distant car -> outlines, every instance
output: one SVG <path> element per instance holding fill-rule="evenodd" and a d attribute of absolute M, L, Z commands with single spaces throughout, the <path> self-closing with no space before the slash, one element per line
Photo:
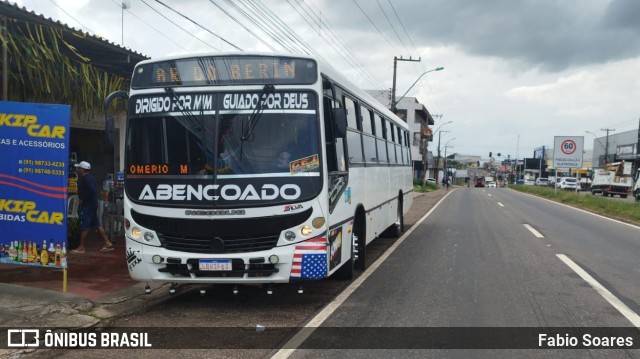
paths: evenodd
<path fill-rule="evenodd" d="M 523 185 L 525 184 L 525 180 L 519 179 L 517 179 L 515 184 L 518 185 Z"/>
<path fill-rule="evenodd" d="M 535 185 L 538 186 L 546 186 L 550 183 L 549 182 L 548 178 L 540 178 L 540 177 L 535 180 Z"/>
<path fill-rule="evenodd" d="M 531 179 L 525 179 L 524 181 L 524 185 L 535 185 L 535 181 Z"/>
<path fill-rule="evenodd" d="M 561 189 L 576 190 L 576 189 L 580 190 L 580 186 L 575 177 L 563 177 L 556 183 L 556 187 Z"/>
<path fill-rule="evenodd" d="M 489 188 L 495 188 L 497 187 L 496 182 L 492 181 L 487 181 L 486 183 L 486 187 Z"/>
<path fill-rule="evenodd" d="M 426 183 L 431 184 L 437 184 L 437 181 L 433 178 L 426 178 Z"/>

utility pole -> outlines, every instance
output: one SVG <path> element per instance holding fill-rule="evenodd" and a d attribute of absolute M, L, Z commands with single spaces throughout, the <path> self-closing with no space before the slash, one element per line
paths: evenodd
<path fill-rule="evenodd" d="M 438 155 L 436 160 L 435 171 L 435 178 L 437 182 L 438 180 L 438 175 L 440 156 L 441 152 L 440 148 L 441 138 L 441 133 L 444 132 L 449 132 L 451 131 L 447 131 L 441 130 L 443 131 L 439 131 L 439 136 L 437 152 Z"/>
<path fill-rule="evenodd" d="M 422 178 L 423 185 L 427 184 L 426 183 L 427 174 L 428 168 L 428 142 L 429 142 L 427 138 L 424 139 L 425 143 L 424 148 L 422 156 L 423 171 Z M 442 114 L 432 114 L 431 117 L 434 118 L 442 118 Z M 428 128 L 429 122 L 428 118 L 426 127 Z M 640 137 L 640 132 L 639 135 Z"/>
<path fill-rule="evenodd" d="M 605 152 L 604 165 L 606 166 L 608 163 L 608 155 L 609 139 L 608 141 L 610 131 L 615 131 L 615 129 L 605 128 L 601 129 L 601 130 L 606 132 L 606 139 Z"/>
<path fill-rule="evenodd" d="M 637 140 L 636 151 L 636 162 L 635 160 L 636 165 L 635 174 L 637 171 L 639 167 L 640 169 L 640 163 L 638 162 L 640 159 L 640 117 L 639 119 Z"/>
<path fill-rule="evenodd" d="M 411 57 L 408 59 L 403 58 L 402 56 L 399 58 L 395 56 L 394 55 L 393 77 L 392 93 L 391 104 L 391 110 L 395 115 L 396 111 L 396 99 L 395 101 L 396 93 L 396 77 L 397 65 L 397 61 L 405 61 L 418 62 L 422 61 L 420 56 L 417 60 Z"/>

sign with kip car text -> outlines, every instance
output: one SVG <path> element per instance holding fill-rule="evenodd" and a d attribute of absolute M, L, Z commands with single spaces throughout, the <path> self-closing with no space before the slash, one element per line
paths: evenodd
<path fill-rule="evenodd" d="M 554 161 L 553 168 L 582 168 L 583 164 L 583 151 L 584 137 L 580 136 L 554 136 Z"/>
<path fill-rule="evenodd" d="M 0 147 L 3 155 L 0 164 L 0 240 L 0 262 L 5 263 L 66 268 L 66 263 L 62 250 L 65 246 L 67 235 L 67 220 L 66 211 L 69 141 L 70 106 L 60 105 L 8 102 L 0 102 Z"/>

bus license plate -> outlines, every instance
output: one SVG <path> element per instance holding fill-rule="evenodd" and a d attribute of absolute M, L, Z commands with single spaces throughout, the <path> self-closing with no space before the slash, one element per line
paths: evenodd
<path fill-rule="evenodd" d="M 199 270 L 204 271 L 232 271 L 232 265 L 231 260 L 227 259 L 200 259 L 199 262 Z"/>

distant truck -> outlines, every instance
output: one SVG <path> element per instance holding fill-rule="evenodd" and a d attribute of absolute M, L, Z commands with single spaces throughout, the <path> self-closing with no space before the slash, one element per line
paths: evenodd
<path fill-rule="evenodd" d="M 636 200 L 636 201 L 640 201 L 640 168 L 638 168 L 635 175 L 634 179 L 635 181 L 633 189 L 633 194 Z"/>
<path fill-rule="evenodd" d="M 625 163 L 625 161 L 621 161 L 605 165 L 603 169 L 596 170 L 593 176 L 591 187 L 591 194 L 601 193 L 604 196 L 609 196 L 620 195 L 621 198 L 625 198 L 632 193 L 632 189 L 634 186 L 633 179 L 631 175 L 631 163 Z"/>
<path fill-rule="evenodd" d="M 485 187 L 485 177 L 476 177 L 474 180 L 474 187 Z"/>

